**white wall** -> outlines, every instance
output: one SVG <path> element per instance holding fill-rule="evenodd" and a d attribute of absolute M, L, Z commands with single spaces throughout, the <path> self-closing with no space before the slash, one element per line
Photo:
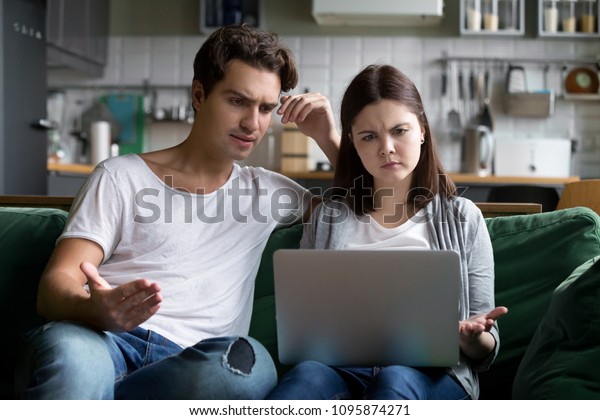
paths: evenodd
<path fill-rule="evenodd" d="M 445 115 L 452 105 L 450 97 L 440 101 L 441 66 L 439 60 L 443 55 L 513 59 L 519 57 L 550 59 L 591 58 L 600 54 L 600 41 L 574 40 L 431 38 L 415 37 L 283 36 L 284 40 L 293 50 L 300 68 L 300 82 L 296 90 L 302 91 L 306 88 L 328 95 L 336 113 L 345 87 L 352 77 L 365 65 L 376 62 L 389 63 L 398 67 L 412 79 L 420 90 L 432 127 L 441 128 L 445 123 Z M 173 86 L 159 91 L 159 106 L 169 107 L 175 104 L 186 104 L 193 73 L 192 64 L 195 53 L 205 38 L 201 36 L 128 36 L 122 37 L 112 36 L 109 45 L 109 58 L 103 79 L 92 80 L 79 78 L 67 71 L 51 70 L 49 76 L 49 86 L 58 88 L 68 86 L 67 94 L 70 116 L 67 120 L 69 125 L 76 112 L 102 93 L 118 91 L 117 86 L 140 86 L 139 93 L 145 79 L 152 85 Z M 492 105 L 496 137 L 562 137 L 576 139 L 578 146 L 573 158 L 572 173 L 584 177 L 600 177 L 600 101 L 575 101 L 557 100 L 554 116 L 549 118 L 510 118 L 503 112 L 504 86 L 507 67 L 492 66 L 494 87 Z M 146 127 L 145 145 L 147 149 L 157 149 L 181 142 L 189 131 L 189 126 L 184 123 L 149 123 Z M 451 171 L 458 170 L 459 147 L 439 136 L 440 150 L 446 168 Z M 529 89 L 543 88 L 542 65 L 529 63 L 526 67 Z M 548 87 L 561 91 L 560 64 L 552 64 L 548 76 Z M 250 164 L 267 164 L 261 161 L 261 150 Z M 323 157 L 315 150 L 314 159 L 319 161 Z"/>

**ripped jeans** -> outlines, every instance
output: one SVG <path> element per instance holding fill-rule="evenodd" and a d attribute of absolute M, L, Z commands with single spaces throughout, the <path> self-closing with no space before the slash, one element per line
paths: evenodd
<path fill-rule="evenodd" d="M 263 399 L 276 384 L 277 378 L 275 367 L 269 354 L 260 343 L 251 338 L 229 337 L 207 339 L 184 349 L 158 334 L 139 327 L 128 333 L 103 333 L 72 322 L 52 322 L 30 332 L 26 337 L 26 345 L 20 365 L 16 373 L 17 381 L 16 388 L 23 398 L 34 399 Z"/>

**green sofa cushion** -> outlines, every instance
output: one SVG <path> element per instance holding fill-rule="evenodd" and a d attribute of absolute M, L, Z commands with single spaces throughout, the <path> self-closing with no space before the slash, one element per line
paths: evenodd
<path fill-rule="evenodd" d="M 2 249 L 0 256 L 0 266 L 3 270 L 0 285 L 0 319 L 4 320 L 3 341 L 0 347 L 0 396 L 12 397 L 13 370 L 17 342 L 25 331 L 43 323 L 43 319 L 37 315 L 36 304 L 38 281 L 58 238 L 64 227 L 67 216 L 66 211 L 55 209 L 44 209 L 0 208 L 0 242 Z"/>
<path fill-rule="evenodd" d="M 260 265 L 257 273 L 254 296 L 255 300 L 267 296 L 271 296 L 274 294 L 273 263 L 272 255 L 278 249 L 295 249 L 299 247 L 299 242 L 302 236 L 303 224 L 296 224 L 291 226 L 279 229 L 272 233 L 268 241 L 262 254 Z"/>
<path fill-rule="evenodd" d="M 588 208 L 579 207 L 558 211 L 522 216 L 500 217 L 486 220 L 493 246 L 495 263 L 495 288 L 496 304 L 508 307 L 510 312 L 499 320 L 501 342 L 498 357 L 488 372 L 480 374 L 482 399 L 510 399 L 512 395 L 512 383 L 519 365 L 531 340 L 549 305 L 554 289 L 566 279 L 576 267 L 593 257 L 600 255 L 600 217 Z"/>
<path fill-rule="evenodd" d="M 548 310 L 532 339 L 515 378 L 513 392 L 513 399 L 597 399 L 600 394 L 600 312 L 600 255 L 581 265 L 555 290 Z"/>
<path fill-rule="evenodd" d="M 258 273 L 256 278 L 255 291 L 255 297 L 249 335 L 262 343 L 271 355 L 280 374 L 284 373 L 288 368 L 279 363 L 277 347 L 277 341 L 274 292 L 273 263 L 272 254 L 278 249 L 290 249 L 298 248 L 300 239 L 302 235 L 303 225 L 297 224 L 290 227 L 283 228 L 276 231 L 271 235 L 263 253 Z"/>

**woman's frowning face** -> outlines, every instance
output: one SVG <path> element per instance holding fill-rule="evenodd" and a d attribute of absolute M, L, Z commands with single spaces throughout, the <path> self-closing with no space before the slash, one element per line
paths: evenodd
<path fill-rule="evenodd" d="M 384 99 L 376 103 L 366 106 L 357 115 L 352 125 L 352 142 L 366 170 L 373 176 L 376 188 L 397 186 L 401 183 L 409 187 L 412 178 L 412 174 L 419 161 L 424 135 L 417 115 L 412 112 L 405 106 L 397 101 Z"/>

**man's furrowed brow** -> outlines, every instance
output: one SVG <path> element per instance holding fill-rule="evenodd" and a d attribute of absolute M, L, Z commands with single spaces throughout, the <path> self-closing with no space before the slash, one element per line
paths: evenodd
<path fill-rule="evenodd" d="M 227 93 L 238 97 L 246 102 L 251 103 L 257 103 L 260 102 L 256 99 L 249 96 L 238 90 L 232 89 L 230 89 L 225 91 Z M 262 106 L 268 107 L 272 109 L 276 108 L 278 106 L 278 102 L 276 101 L 274 102 L 266 102 L 259 104 Z"/>

